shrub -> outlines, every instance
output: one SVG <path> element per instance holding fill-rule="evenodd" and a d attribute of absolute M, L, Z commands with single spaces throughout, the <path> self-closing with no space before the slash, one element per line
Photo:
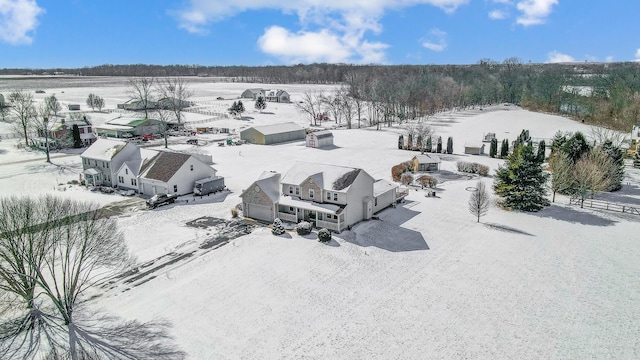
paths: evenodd
<path fill-rule="evenodd" d="M 414 179 L 412 175 L 408 173 L 404 173 L 401 177 L 401 183 L 404 185 L 408 185 L 412 183 Z"/>
<path fill-rule="evenodd" d="M 417 179 L 423 188 L 424 186 L 429 187 L 431 188 L 436 186 L 438 182 L 437 183 L 437 179 L 431 176 L 427 175 L 422 175 Z"/>
<path fill-rule="evenodd" d="M 402 175 L 404 172 L 404 168 L 400 165 L 396 165 L 391 168 L 392 173 L 392 179 L 395 181 L 400 181 L 400 179 Z"/>
<path fill-rule="evenodd" d="M 311 233 L 312 226 L 311 223 L 305 221 L 301 221 L 296 227 L 296 231 L 298 235 L 306 235 Z"/>
<path fill-rule="evenodd" d="M 239 213 L 238 209 L 234 208 L 232 208 L 231 211 L 232 218 L 236 218 L 238 217 Z"/>
<path fill-rule="evenodd" d="M 458 171 L 467 173 L 471 173 L 478 174 L 482 176 L 487 176 L 489 172 L 489 168 L 488 166 L 476 163 L 472 163 L 468 162 L 459 161 L 456 163 Z"/>
<path fill-rule="evenodd" d="M 323 228 L 318 231 L 318 240 L 321 242 L 326 243 L 330 241 L 331 239 L 331 234 L 329 230 L 325 228 Z"/>
<path fill-rule="evenodd" d="M 277 217 L 274 221 L 272 230 L 272 234 L 275 235 L 281 235 L 285 233 L 285 229 L 280 219 L 278 218 Z"/>

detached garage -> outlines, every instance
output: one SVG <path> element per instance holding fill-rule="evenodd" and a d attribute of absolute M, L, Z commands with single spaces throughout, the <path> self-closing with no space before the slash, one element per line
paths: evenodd
<path fill-rule="evenodd" d="M 284 123 L 269 125 L 252 127 L 241 131 L 240 136 L 241 140 L 245 140 L 250 143 L 255 144 L 260 144 L 265 145 L 281 143 L 285 142 L 305 139 L 305 129 L 294 123 L 290 122 L 288 123 Z"/>

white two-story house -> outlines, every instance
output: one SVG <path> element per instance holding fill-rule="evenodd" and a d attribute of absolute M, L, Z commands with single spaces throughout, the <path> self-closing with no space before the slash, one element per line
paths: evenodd
<path fill-rule="evenodd" d="M 140 152 L 137 146 L 128 142 L 108 139 L 99 139 L 88 148 L 81 155 L 84 179 L 86 184 L 96 186 L 102 185 L 107 186 L 117 186 L 117 172 L 125 161 L 140 159 Z"/>
<path fill-rule="evenodd" d="M 277 218 L 286 221 L 297 223 L 303 220 L 311 222 L 314 226 L 340 232 L 354 224 L 371 218 L 375 210 L 384 208 L 395 202 L 395 196 L 387 196 L 389 191 L 395 194 L 395 187 L 390 187 L 382 192 L 374 193 L 375 181 L 366 171 L 356 168 L 304 162 L 297 162 L 284 176 L 274 173 L 270 176 L 264 175 L 242 194 L 244 216 L 270 222 Z M 278 194 L 273 190 L 277 182 Z M 385 204 L 379 203 L 378 199 L 384 199 Z"/>

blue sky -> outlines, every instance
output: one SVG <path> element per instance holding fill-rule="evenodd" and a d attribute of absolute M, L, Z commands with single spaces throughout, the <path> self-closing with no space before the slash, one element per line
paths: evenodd
<path fill-rule="evenodd" d="M 600 61 L 640 61 L 640 20 L 640 1 L 630 0 L 286 0 L 0 0 L 0 68 L 41 68 L 94 66 L 104 64 L 124 64 L 273 65 L 322 62 L 365 64 L 472 64 L 485 58 L 501 61 L 510 57 L 518 57 L 524 62 Z"/>

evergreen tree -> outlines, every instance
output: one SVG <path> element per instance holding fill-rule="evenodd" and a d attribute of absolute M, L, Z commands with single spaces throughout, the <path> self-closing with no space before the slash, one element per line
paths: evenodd
<path fill-rule="evenodd" d="M 237 102 L 234 101 L 231 106 L 228 110 L 228 111 L 232 116 L 236 117 L 238 113 L 238 106 Z"/>
<path fill-rule="evenodd" d="M 81 148 L 82 146 L 82 142 L 80 136 L 79 126 L 77 124 L 73 124 L 72 129 L 73 144 L 74 148 Z"/>
<path fill-rule="evenodd" d="M 419 134 L 417 137 L 416 144 L 416 150 L 418 150 L 419 149 L 422 153 L 423 149 L 423 139 L 422 135 Z"/>
<path fill-rule="evenodd" d="M 398 149 L 403 149 L 404 145 L 404 138 L 402 134 L 400 136 L 399 134 L 398 143 Z"/>
<path fill-rule="evenodd" d="M 262 96 L 258 96 L 258 97 L 255 102 L 255 109 L 259 110 L 262 114 L 262 112 L 267 106 L 267 104 L 265 100 Z"/>
<path fill-rule="evenodd" d="M 240 117 L 241 117 L 244 112 L 246 111 L 244 106 L 241 100 L 239 100 L 237 104 L 237 112 Z"/>
<path fill-rule="evenodd" d="M 537 155 L 538 159 L 540 162 L 544 162 L 545 158 L 546 158 L 545 154 L 546 150 L 546 145 L 544 140 L 541 140 L 538 145 Z"/>
<path fill-rule="evenodd" d="M 426 146 L 425 144 L 426 151 L 430 153 L 433 149 L 432 148 L 432 138 L 433 137 L 429 136 L 426 141 Z"/>
<path fill-rule="evenodd" d="M 489 154 L 491 158 L 495 158 L 497 154 L 497 150 L 498 142 L 496 138 L 491 139 L 490 148 Z"/>
<path fill-rule="evenodd" d="M 453 141 L 452 137 L 448 137 L 447 144 L 446 153 L 448 154 L 452 154 L 453 152 Z"/>
<path fill-rule="evenodd" d="M 551 204 L 547 198 L 546 182 L 548 177 L 543 168 L 532 146 L 525 145 L 515 149 L 513 153 L 507 157 L 505 164 L 499 168 L 496 172 L 494 187 L 496 194 L 502 197 L 502 205 L 508 208 L 525 211 L 538 211 Z"/>
<path fill-rule="evenodd" d="M 611 140 L 607 140 L 602 144 L 602 148 L 603 152 L 611 158 L 613 165 L 611 170 L 613 174 L 610 174 L 611 180 L 611 186 L 604 191 L 616 191 L 622 188 L 622 182 L 624 178 L 625 171 L 625 167 L 623 153 L 620 147 L 615 147 Z"/>
<path fill-rule="evenodd" d="M 442 138 L 439 136 L 437 140 L 437 148 L 436 146 L 437 150 L 435 151 L 439 154 L 442 153 Z"/>
<path fill-rule="evenodd" d="M 407 150 L 412 150 L 413 146 L 413 138 L 411 133 L 409 134 L 408 135 L 407 146 Z"/>
<path fill-rule="evenodd" d="M 633 160 L 633 166 L 636 168 L 640 168 L 640 151 L 637 151 L 635 156 Z"/>
<path fill-rule="evenodd" d="M 283 225 L 281 220 L 278 218 L 277 217 L 274 221 L 272 228 L 272 234 L 275 235 L 281 235 L 285 233 L 285 229 Z"/>
<path fill-rule="evenodd" d="M 508 156 L 509 152 L 509 144 L 508 139 L 505 139 L 502 141 L 500 153 L 500 158 L 505 158 Z"/>
<path fill-rule="evenodd" d="M 560 150 L 560 149 L 564 144 L 567 140 L 566 136 L 563 132 L 559 131 L 558 130 L 555 134 L 551 144 L 551 154 L 555 153 Z"/>
<path fill-rule="evenodd" d="M 588 143 L 586 137 L 579 131 L 565 141 L 560 148 L 560 151 L 568 155 L 571 159 L 573 163 L 577 162 L 581 156 L 589 151 L 591 147 Z"/>

